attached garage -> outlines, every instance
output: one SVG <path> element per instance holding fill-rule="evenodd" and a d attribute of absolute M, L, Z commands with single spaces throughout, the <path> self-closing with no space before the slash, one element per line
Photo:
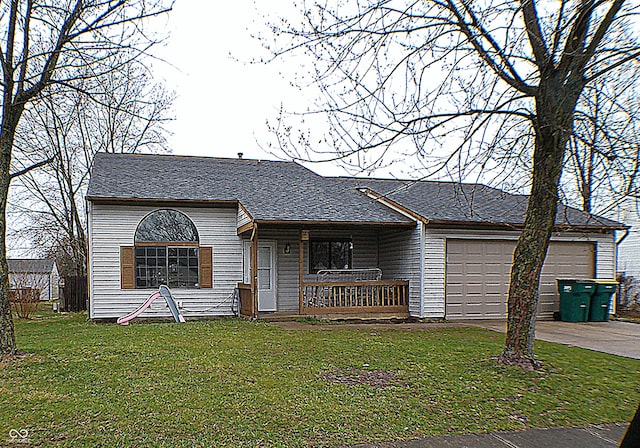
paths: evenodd
<path fill-rule="evenodd" d="M 447 319 L 506 319 L 507 309 L 506 305 L 512 257 L 516 242 L 511 240 L 446 239 L 446 275 L 445 306 Z M 556 278 L 595 278 L 595 244 L 588 242 L 551 242 L 542 272 L 540 284 L 540 297 L 538 314 L 540 318 L 550 319 L 559 308 L 555 282 Z"/>

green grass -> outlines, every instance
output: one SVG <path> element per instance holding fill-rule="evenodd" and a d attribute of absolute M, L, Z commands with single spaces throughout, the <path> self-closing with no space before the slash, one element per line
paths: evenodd
<path fill-rule="evenodd" d="M 182 325 L 168 323 L 134 324 L 128 327 L 85 322 L 85 315 L 54 315 L 40 312 L 36 320 L 16 322 L 19 347 L 30 354 L 18 360 L 0 363 L 0 446 L 10 442 L 10 430 L 27 429 L 30 446 L 251 446 L 323 446 L 406 439 L 445 434 L 630 421 L 640 395 L 640 361 L 542 342 L 535 349 L 546 368 L 544 372 L 524 372 L 516 368 L 498 367 L 492 358 L 500 352 L 505 336 L 476 328 L 431 329 L 427 331 L 323 329 L 285 331 L 272 324 L 229 320 L 193 322 Z M 326 381 L 322 375 L 356 370 L 392 372 L 395 376 L 391 386 L 349 385 Z"/>

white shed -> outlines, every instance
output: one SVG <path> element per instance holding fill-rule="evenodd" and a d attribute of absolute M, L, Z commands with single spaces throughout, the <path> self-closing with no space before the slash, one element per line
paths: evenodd
<path fill-rule="evenodd" d="M 60 278 L 55 260 L 51 259 L 8 259 L 9 271 L 10 288 L 15 289 L 32 288 L 40 291 L 40 301 L 46 301 L 58 300 L 59 296 L 59 282 Z"/>

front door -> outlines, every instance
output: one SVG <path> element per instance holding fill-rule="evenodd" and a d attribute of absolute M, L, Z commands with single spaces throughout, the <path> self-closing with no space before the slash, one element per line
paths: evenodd
<path fill-rule="evenodd" d="M 277 246 L 275 241 L 260 241 L 258 245 L 257 265 L 258 289 L 258 311 L 277 311 L 276 298 L 276 278 L 275 274 L 276 258 L 276 250 Z"/>

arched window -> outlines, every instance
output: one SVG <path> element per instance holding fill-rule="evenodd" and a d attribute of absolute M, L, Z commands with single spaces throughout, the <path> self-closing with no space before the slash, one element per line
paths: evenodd
<path fill-rule="evenodd" d="M 178 211 L 169 209 L 160 209 L 148 214 L 139 224 L 135 234 L 135 243 L 160 243 L 164 242 L 179 243 L 198 243 L 199 239 L 197 229 L 191 220 L 184 214 Z"/>
<path fill-rule="evenodd" d="M 196 288 L 200 287 L 199 257 L 200 253 L 198 232 L 194 224 L 184 213 L 169 209 L 160 209 L 152 212 L 142 219 L 135 232 L 135 288 L 155 288 L 163 284 L 175 288 Z"/>

